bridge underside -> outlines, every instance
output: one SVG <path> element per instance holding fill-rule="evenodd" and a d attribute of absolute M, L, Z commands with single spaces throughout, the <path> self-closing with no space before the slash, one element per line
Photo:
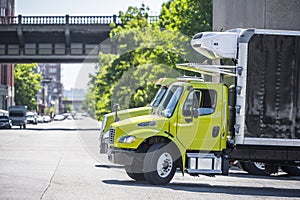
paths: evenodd
<path fill-rule="evenodd" d="M 70 63 L 93 62 L 98 62 L 98 54 L 100 50 L 106 53 L 114 53 L 112 46 L 108 43 L 103 41 L 108 40 L 111 29 L 109 25 L 97 24 L 80 25 L 76 24 L 72 25 L 71 24 L 53 25 L 28 25 L 17 24 L 13 25 L 1 25 L 0 34 L 0 63 L 31 63 L 35 62 L 40 63 Z"/>

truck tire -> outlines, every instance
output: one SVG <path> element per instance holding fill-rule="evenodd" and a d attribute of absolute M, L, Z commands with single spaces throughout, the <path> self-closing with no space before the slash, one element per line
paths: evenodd
<path fill-rule="evenodd" d="M 281 166 L 281 169 L 289 175 L 292 176 L 300 176 L 300 166 Z"/>
<path fill-rule="evenodd" d="M 139 152 L 141 153 L 136 153 L 135 158 L 134 157 L 132 165 L 125 165 L 125 170 L 128 176 L 133 179 L 137 181 L 145 181 L 144 173 L 143 168 L 144 158 L 145 153 Z"/>
<path fill-rule="evenodd" d="M 145 181 L 144 173 L 142 172 L 137 172 L 136 167 L 134 166 L 127 166 L 129 165 L 125 166 L 125 170 L 128 176 L 134 180 L 139 181 Z"/>
<path fill-rule="evenodd" d="M 158 144 L 153 144 L 148 150 L 145 157 L 144 162 L 144 173 L 145 178 L 149 183 L 157 185 L 162 185 L 167 184 L 171 181 L 174 176 L 176 170 L 175 161 L 175 155 L 171 149 L 164 143 L 156 143 Z"/>
<path fill-rule="evenodd" d="M 271 173 L 267 171 L 266 172 L 265 165 L 266 164 L 259 162 L 247 162 L 241 161 L 239 162 L 242 169 L 250 174 L 254 175 L 265 176 L 270 176 Z"/>

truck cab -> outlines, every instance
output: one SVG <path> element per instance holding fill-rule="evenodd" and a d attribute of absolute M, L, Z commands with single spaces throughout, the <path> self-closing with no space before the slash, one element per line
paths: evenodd
<path fill-rule="evenodd" d="M 113 123 L 109 132 L 109 144 L 110 142 L 108 157 L 113 163 L 124 165 L 127 173 L 130 177 L 136 180 L 145 179 L 151 183 L 156 184 L 163 184 L 167 183 L 173 178 L 176 168 L 180 169 L 194 175 L 207 172 L 215 174 L 228 173 L 221 168 L 225 166 L 226 160 L 223 156 L 222 150 L 226 149 L 227 129 L 227 121 L 228 90 L 227 86 L 219 83 L 207 83 L 190 80 L 174 82 L 169 88 L 164 98 L 156 110 L 150 115 L 137 117 Z M 196 163 L 200 159 L 206 160 L 206 166 L 201 166 Z"/>
<path fill-rule="evenodd" d="M 116 110 L 114 112 L 106 114 L 103 119 L 99 138 L 100 142 L 100 153 L 107 153 L 107 142 L 104 137 L 107 132 L 108 134 L 108 131 L 112 123 L 126 119 L 129 119 L 134 117 L 148 115 L 152 113 L 159 105 L 167 91 L 169 86 L 173 83 L 179 80 L 191 79 L 191 77 L 183 76 L 184 77 L 172 78 L 162 78 L 158 79 L 155 83 L 155 85 L 159 87 L 154 97 L 148 106 L 123 110 L 120 111 Z M 198 77 L 192 77 L 195 79 L 199 81 L 203 81 L 202 78 Z"/>

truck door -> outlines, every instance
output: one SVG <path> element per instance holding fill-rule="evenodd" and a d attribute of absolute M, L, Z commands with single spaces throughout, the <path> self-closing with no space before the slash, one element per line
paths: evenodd
<path fill-rule="evenodd" d="M 198 116 L 192 116 L 196 110 L 196 114 L 198 115 L 199 101 L 201 97 L 201 92 L 192 90 L 188 95 L 178 113 L 177 133 L 177 137 L 178 139 L 185 147 L 187 149 L 190 147 L 193 142 L 193 140 L 197 140 L 196 135 L 197 128 L 199 124 Z"/>
<path fill-rule="evenodd" d="M 212 89 L 201 89 L 190 92 L 190 93 L 187 97 L 185 102 L 182 107 L 181 111 L 179 111 L 178 124 L 177 131 L 177 137 L 186 148 L 190 150 L 202 150 L 207 151 L 216 150 L 220 150 L 221 139 L 220 134 L 221 130 L 221 115 L 220 110 L 217 109 L 217 92 Z M 197 106 L 198 117 L 194 114 L 186 111 L 190 105 L 191 99 L 194 99 L 193 107 Z M 189 116 L 190 120 L 187 120 Z"/>

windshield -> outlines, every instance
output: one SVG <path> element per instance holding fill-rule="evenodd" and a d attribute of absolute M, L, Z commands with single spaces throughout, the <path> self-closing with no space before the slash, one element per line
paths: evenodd
<path fill-rule="evenodd" d="M 181 86 L 173 85 L 175 86 L 171 86 L 171 87 L 167 92 L 166 96 L 165 97 L 160 105 L 159 109 L 158 110 L 159 114 L 160 114 L 165 117 L 169 118 L 172 116 L 183 90 L 183 87 Z"/>
<path fill-rule="evenodd" d="M 25 113 L 23 112 L 11 112 L 10 111 L 9 116 L 14 117 L 24 117 L 25 115 Z"/>
<path fill-rule="evenodd" d="M 168 88 L 164 86 L 165 87 L 161 87 L 157 92 L 154 98 L 150 104 L 151 107 L 158 107 L 158 106 L 163 98 Z"/>
<path fill-rule="evenodd" d="M 2 117 L 1 115 L 0 120 L 0 122 L 5 122 L 9 121 L 9 118 L 7 117 Z"/>

